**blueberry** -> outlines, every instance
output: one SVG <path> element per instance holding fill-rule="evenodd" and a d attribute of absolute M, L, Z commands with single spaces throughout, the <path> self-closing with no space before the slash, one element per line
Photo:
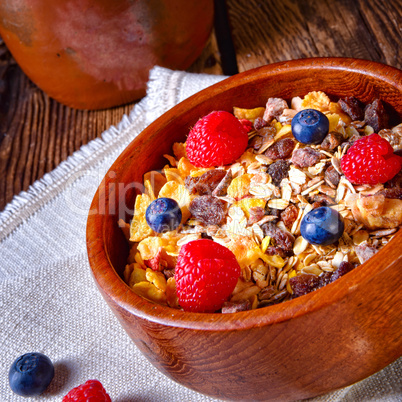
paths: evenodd
<path fill-rule="evenodd" d="M 54 367 L 50 359 L 46 356 L 40 353 L 26 353 L 15 360 L 11 366 L 9 372 L 9 384 L 13 392 L 24 397 L 35 396 L 39 395 L 48 387 L 54 376 Z"/>
<path fill-rule="evenodd" d="M 327 117 L 321 112 L 317 110 L 313 109 L 305 109 L 297 113 L 293 118 L 291 123 L 291 127 L 292 133 L 296 140 L 302 143 L 307 144 L 317 144 L 321 143 L 328 133 L 329 129 L 329 121 Z"/>
<path fill-rule="evenodd" d="M 174 230 L 180 225 L 182 217 L 182 213 L 180 208 L 178 204 L 175 200 L 168 198 L 158 198 L 151 203 L 148 207 L 146 211 L 146 220 L 150 228 L 156 232 L 161 233 Z"/>
<path fill-rule="evenodd" d="M 328 245 L 334 243 L 342 236 L 344 229 L 344 223 L 339 213 L 334 209 L 324 206 L 312 210 L 303 217 L 300 228 L 301 234 L 305 240 L 314 245 Z"/>

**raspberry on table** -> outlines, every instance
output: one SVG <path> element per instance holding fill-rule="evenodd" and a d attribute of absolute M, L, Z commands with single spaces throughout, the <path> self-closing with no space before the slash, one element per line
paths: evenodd
<path fill-rule="evenodd" d="M 232 163 L 243 154 L 246 149 L 248 142 L 248 137 L 247 130 L 243 124 L 235 116 L 228 112 L 224 111 L 214 111 L 200 119 L 193 127 L 188 136 L 186 143 L 186 150 L 188 158 L 193 165 L 197 167 L 203 167 L 224 166 Z"/>
<path fill-rule="evenodd" d="M 62 402 L 111 402 L 111 399 L 102 385 L 98 380 L 88 380 L 87 382 L 81 385 L 70 390 L 68 394 L 63 398 Z"/>
<path fill-rule="evenodd" d="M 180 305 L 185 311 L 196 312 L 214 312 L 222 308 L 223 304 L 229 297 L 233 291 L 236 285 L 240 275 L 240 267 L 234 254 L 227 248 L 211 240 L 203 239 L 189 242 L 181 247 L 175 271 L 175 278 L 177 291 Z"/>
<path fill-rule="evenodd" d="M 401 170 L 402 164 L 402 157 L 394 154 L 393 149 L 387 140 L 374 133 L 358 140 L 351 146 L 341 160 L 341 167 L 343 172 L 350 182 L 357 184 L 367 184 L 374 185 L 380 183 L 384 183 L 391 179 Z"/>

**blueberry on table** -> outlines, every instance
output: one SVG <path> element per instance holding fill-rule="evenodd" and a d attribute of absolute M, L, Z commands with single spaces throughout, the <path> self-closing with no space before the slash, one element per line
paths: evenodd
<path fill-rule="evenodd" d="M 40 353 L 26 353 L 15 360 L 11 366 L 9 372 L 9 384 L 13 392 L 24 397 L 35 396 L 39 395 L 48 387 L 54 376 L 54 367 L 50 359 L 46 356 Z"/>
<path fill-rule="evenodd" d="M 182 213 L 180 208 L 177 202 L 170 198 L 158 198 L 151 203 L 148 207 L 146 211 L 146 221 L 150 228 L 156 232 L 161 233 L 174 230 L 180 225 L 182 217 Z"/>
<path fill-rule="evenodd" d="M 328 245 L 334 243 L 342 236 L 344 229 L 344 223 L 339 213 L 334 209 L 324 206 L 312 210 L 303 217 L 300 228 L 301 234 L 305 240 L 314 245 Z"/>
<path fill-rule="evenodd" d="M 317 110 L 313 109 L 304 109 L 297 113 L 293 118 L 291 123 L 291 127 L 292 133 L 296 140 L 302 143 L 307 144 L 318 144 L 322 142 L 328 133 L 329 129 L 329 121 L 327 117 L 321 112 Z"/>

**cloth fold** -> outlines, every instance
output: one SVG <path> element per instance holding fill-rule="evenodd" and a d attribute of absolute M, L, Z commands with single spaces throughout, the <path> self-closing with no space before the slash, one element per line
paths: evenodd
<path fill-rule="evenodd" d="M 8 383 L 8 370 L 14 359 L 26 352 L 37 351 L 48 355 L 55 365 L 55 377 L 47 391 L 35 400 L 59 401 L 72 388 L 92 378 L 96 378 L 102 382 L 114 402 L 212 401 L 216 400 L 183 387 L 167 378 L 152 366 L 138 350 L 121 327 L 99 293 L 91 276 L 85 248 L 85 230 L 87 213 L 95 191 L 109 167 L 131 140 L 159 116 L 187 97 L 225 78 L 221 76 L 188 73 L 156 67 L 150 72 L 147 94 L 119 124 L 103 133 L 101 138 L 91 141 L 24 192 L 15 197 L 0 215 L 0 368 L 0 401 L 27 401 L 11 392 Z M 401 385 L 402 360 L 400 359 L 377 374 L 357 384 L 314 399 L 314 401 L 395 401 L 402 399 Z"/>

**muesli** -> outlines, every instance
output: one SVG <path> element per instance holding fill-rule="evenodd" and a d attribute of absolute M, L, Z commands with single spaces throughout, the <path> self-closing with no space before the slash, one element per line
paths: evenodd
<path fill-rule="evenodd" d="M 402 223 L 402 158 L 397 154 L 402 148 L 402 123 L 390 128 L 388 115 L 380 100 L 376 99 L 366 106 L 353 97 L 333 101 L 322 91 L 309 92 L 304 98 L 294 97 L 289 104 L 282 98 L 269 98 L 265 106 L 252 109 L 233 108 L 233 115 L 247 133 L 244 152 L 229 164 L 225 155 L 238 150 L 229 149 L 221 155 L 208 154 L 208 167 L 199 166 L 199 153 L 208 153 L 212 143 L 197 138 L 198 144 L 174 143 L 172 155 L 164 155 L 169 163 L 160 171 L 147 172 L 144 176 L 144 192 L 136 197 L 134 217 L 130 223 L 119 222 L 130 243 L 130 252 L 124 274 L 125 281 L 136 293 L 157 303 L 190 311 L 213 311 L 228 313 L 264 307 L 297 297 L 325 286 L 369 259 L 391 240 Z M 207 308 L 187 308 L 185 303 L 180 304 L 176 283 L 178 258 L 184 245 L 206 238 L 230 250 L 236 258 L 239 268 L 238 276 L 220 304 Z M 146 212 L 152 201 L 163 198 L 177 201 L 180 213 L 171 219 L 178 221 L 173 227 L 157 232 L 147 222 Z M 302 236 L 306 215 L 319 209 L 335 211 L 339 216 L 335 239 L 320 239 L 331 231 L 323 233 L 313 226 L 312 238 L 307 232 Z M 299 132 L 294 119 L 300 119 L 300 111 L 321 111 L 329 125 L 323 134 Z M 190 276 L 193 282 L 204 280 Z M 359 162 L 370 167 L 359 167 Z M 203 297 L 216 297 L 206 293 Z M 188 267 L 181 269 L 181 276 Z M 202 296 L 190 295 L 192 299 Z"/>

